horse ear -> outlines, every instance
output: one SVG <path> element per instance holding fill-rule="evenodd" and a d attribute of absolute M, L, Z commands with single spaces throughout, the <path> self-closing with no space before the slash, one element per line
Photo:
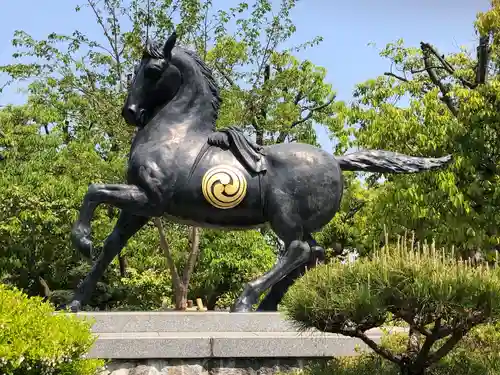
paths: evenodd
<path fill-rule="evenodd" d="M 163 48 L 164 56 L 166 56 L 166 57 L 171 55 L 171 52 L 175 45 L 177 39 L 177 35 L 175 30 L 167 40 Z"/>

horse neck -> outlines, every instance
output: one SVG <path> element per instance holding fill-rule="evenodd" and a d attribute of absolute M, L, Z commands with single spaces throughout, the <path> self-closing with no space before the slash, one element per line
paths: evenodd
<path fill-rule="evenodd" d="M 212 105 L 213 96 L 203 79 L 192 77 L 185 80 L 174 99 L 161 109 L 152 121 L 156 122 L 159 127 L 167 127 L 174 132 L 178 128 L 182 128 L 185 133 L 204 135 L 209 134 L 215 131 L 215 110 Z"/>

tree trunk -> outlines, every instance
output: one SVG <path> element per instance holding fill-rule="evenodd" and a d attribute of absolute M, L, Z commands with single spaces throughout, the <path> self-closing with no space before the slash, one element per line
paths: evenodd
<path fill-rule="evenodd" d="M 190 228 L 190 243 L 188 259 L 183 271 L 182 278 L 179 274 L 171 253 L 161 222 L 161 218 L 155 218 L 154 223 L 158 230 L 160 238 L 160 245 L 165 255 L 172 277 L 175 300 L 175 310 L 185 310 L 187 307 L 187 296 L 189 283 L 192 271 L 193 271 L 199 252 L 199 239 L 200 241 L 199 230 L 195 227 Z"/>
<path fill-rule="evenodd" d="M 182 284 L 175 288 L 175 310 L 179 310 L 182 311 L 186 310 L 187 306 L 187 294 L 188 290 L 187 286 L 183 283 L 180 283 Z"/>
<path fill-rule="evenodd" d="M 128 267 L 128 262 L 126 256 L 119 254 L 118 257 L 120 273 L 121 278 L 123 278 L 127 277 L 127 273 L 126 271 Z"/>

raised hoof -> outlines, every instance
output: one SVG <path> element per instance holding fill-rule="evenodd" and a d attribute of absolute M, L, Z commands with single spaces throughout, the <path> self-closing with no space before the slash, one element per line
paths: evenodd
<path fill-rule="evenodd" d="M 81 302 L 77 300 L 73 300 L 68 304 L 64 304 L 57 306 L 55 310 L 58 311 L 67 311 L 72 313 L 76 313 L 80 311 L 81 307 Z"/>
<path fill-rule="evenodd" d="M 66 307 L 68 308 L 70 312 L 75 313 L 79 312 L 81 309 L 81 302 L 77 300 L 74 300 L 70 302 L 70 304 Z"/>
<path fill-rule="evenodd" d="M 75 226 L 71 234 L 71 238 L 73 245 L 79 253 L 83 256 L 88 259 L 92 259 L 92 252 L 93 246 L 92 242 L 88 237 L 85 232 L 85 231 Z"/>

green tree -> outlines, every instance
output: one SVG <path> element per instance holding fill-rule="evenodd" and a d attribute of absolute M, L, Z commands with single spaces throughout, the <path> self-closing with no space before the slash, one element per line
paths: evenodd
<path fill-rule="evenodd" d="M 13 63 L 0 67 L 0 71 L 7 74 L 11 83 L 24 87 L 27 93 L 27 103 L 37 115 L 36 125 L 49 135 L 55 131 L 69 150 L 73 144 L 84 145 L 102 159 L 103 167 L 113 169 L 113 180 L 106 177 L 95 180 L 91 177 L 80 179 L 81 187 L 72 190 L 75 208 L 89 182 L 122 180 L 119 167 L 124 168 L 133 130 L 123 122 L 120 113 L 129 80 L 147 37 L 163 40 L 175 27 L 183 44 L 193 46 L 212 68 L 219 81 L 224 101 L 217 126 L 238 125 L 249 131 L 260 144 L 299 141 L 316 144 L 313 122 L 326 125 L 335 130 L 339 140 L 339 150 L 346 146 L 347 137 L 341 125 L 330 117 L 336 107 L 335 96 L 330 85 L 324 82 L 325 70 L 307 61 L 300 61 L 292 55 L 294 51 L 312 46 L 320 42 L 321 37 L 289 49 L 280 48 L 296 31 L 290 16 L 295 1 L 283 0 L 275 7 L 267 0 L 237 3 L 223 11 L 210 1 L 188 0 L 177 1 L 133 0 L 88 0 L 76 9 L 77 13 L 86 12 L 94 17 L 96 26 L 103 32 L 98 41 L 89 38 L 86 31 L 77 30 L 70 35 L 52 33 L 44 39 L 36 40 L 23 31 L 15 31 L 13 42 L 16 50 Z M 94 235 L 100 241 L 107 234 L 116 214 L 109 210 L 107 224 L 96 220 Z M 139 266 L 135 260 L 129 259 L 128 265 L 123 263 L 122 268 Z M 150 257 L 155 260 L 158 248 L 151 247 Z M 129 245 L 123 254 L 133 255 L 133 245 Z M 173 246 L 172 251 L 186 252 L 186 247 L 177 248 Z"/>
<path fill-rule="evenodd" d="M 371 234 L 368 243 L 381 240 L 384 226 L 392 233 L 414 232 L 419 240 L 435 238 L 439 244 L 453 244 L 465 252 L 496 249 L 500 243 L 499 230 L 499 156 L 497 99 L 499 78 L 496 67 L 499 59 L 497 26 L 499 3 L 493 0 L 491 11 L 478 14 L 476 25 L 479 42 L 476 53 L 472 55 L 464 49 L 444 56 L 430 43 L 422 42 L 418 48 L 405 47 L 402 40 L 387 45 L 380 54 L 391 62 L 391 71 L 356 86 L 353 103 L 338 106 L 337 121 L 357 125 L 355 133 L 357 146 L 365 148 L 383 148 L 414 155 L 435 155 L 454 154 L 454 163 L 446 170 L 416 175 L 403 176 L 387 175 L 383 183 L 378 183 L 376 195 L 365 208 L 367 232 Z"/>
<path fill-rule="evenodd" d="M 200 248 L 200 256 L 193 277 L 190 295 L 194 298 L 203 296 L 209 309 L 230 307 L 242 290 L 245 283 L 261 275 L 263 271 L 271 268 L 275 261 L 274 249 L 267 243 L 258 230 L 242 231 L 226 231 L 204 230 L 201 237 Z"/>
<path fill-rule="evenodd" d="M 500 321 L 500 269 L 498 264 L 474 266 L 469 262 L 457 261 L 453 255 L 446 255 L 445 250 L 438 250 L 433 246 L 419 246 L 407 248 L 407 244 L 403 242 L 392 248 L 387 246 L 376 252 L 349 265 L 344 265 L 337 261 L 317 268 L 309 272 L 294 285 L 286 296 L 284 303 L 287 317 L 303 330 L 313 327 L 325 332 L 338 333 L 360 339 L 376 353 L 397 366 L 401 375 L 424 375 L 441 362 L 474 327 L 485 324 Z M 375 342 L 366 333 L 372 328 L 395 324 L 393 319 L 405 322 L 408 329 L 406 336 L 406 346 L 388 348 Z"/>
<path fill-rule="evenodd" d="M 121 170 L 121 165 L 105 162 L 88 141 L 80 140 L 65 144 L 65 132 L 55 125 L 49 134 L 42 134 L 39 118 L 43 124 L 44 111 L 39 108 L 34 108 L 29 105 L 24 107 L 7 107 L 0 111 L 0 121 L 2 125 L 2 135 L 0 142 L 5 158 L 0 164 L 0 275 L 4 281 L 9 281 L 22 288 L 30 294 L 42 294 L 40 279 L 45 279 L 52 289 L 65 289 L 74 282 L 68 268 L 78 269 L 80 262 L 69 245 L 68 235 L 70 226 L 81 203 L 79 198 L 89 181 L 119 180 L 116 170 Z M 96 217 L 96 222 L 109 230 L 109 220 L 101 211 Z"/>

